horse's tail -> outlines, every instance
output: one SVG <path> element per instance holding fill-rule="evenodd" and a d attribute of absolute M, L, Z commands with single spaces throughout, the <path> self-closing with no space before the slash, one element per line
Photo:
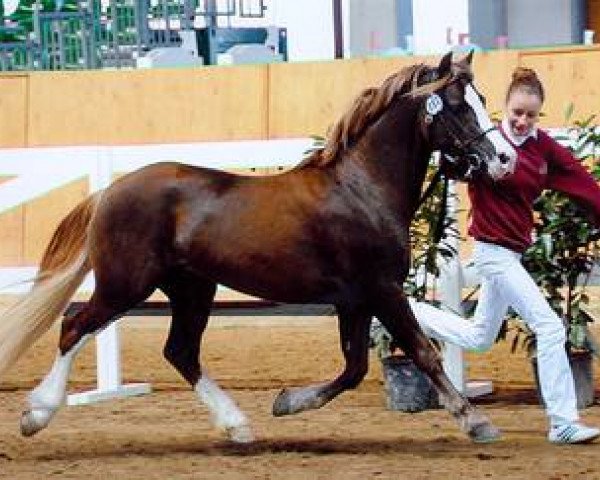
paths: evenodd
<path fill-rule="evenodd" d="M 69 301 L 90 270 L 88 243 L 88 228 L 97 206 L 100 196 L 99 192 L 88 197 L 78 205 L 61 221 L 47 247 L 41 261 L 39 273 L 30 292 L 0 315 L 0 375 L 11 365 L 41 336 L 46 332 L 64 311 Z"/>

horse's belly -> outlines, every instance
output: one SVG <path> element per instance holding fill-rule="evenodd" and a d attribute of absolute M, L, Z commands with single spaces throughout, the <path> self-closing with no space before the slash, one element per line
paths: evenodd
<path fill-rule="evenodd" d="M 236 255 L 218 258 L 213 258 L 209 255 L 201 259 L 197 258 L 189 265 L 196 273 L 209 278 L 220 284 L 249 295 L 289 303 L 331 303 L 336 296 L 342 282 L 336 277 L 327 277 L 317 268 L 309 262 L 305 262 L 301 259 L 289 257 L 282 255 L 277 258 L 262 254 L 251 255 L 247 251 Z"/>

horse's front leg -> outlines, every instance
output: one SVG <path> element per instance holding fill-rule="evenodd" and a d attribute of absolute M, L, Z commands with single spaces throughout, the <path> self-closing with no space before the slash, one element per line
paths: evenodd
<path fill-rule="evenodd" d="M 346 364 L 342 373 L 333 381 L 300 388 L 282 390 L 273 404 L 273 415 L 280 416 L 297 413 L 306 410 L 320 408 L 344 391 L 358 386 L 368 371 L 368 351 L 369 329 L 371 315 L 361 309 L 342 307 L 338 306 L 340 341 Z"/>
<path fill-rule="evenodd" d="M 469 403 L 466 397 L 456 390 L 443 370 L 441 361 L 436 351 L 420 328 L 403 291 L 398 284 L 391 284 L 378 293 L 375 303 L 376 315 L 405 353 L 415 362 L 416 366 L 429 376 L 438 392 L 441 403 L 457 420 L 461 428 L 476 442 L 490 442 L 499 438 L 500 433 L 482 413 Z"/>

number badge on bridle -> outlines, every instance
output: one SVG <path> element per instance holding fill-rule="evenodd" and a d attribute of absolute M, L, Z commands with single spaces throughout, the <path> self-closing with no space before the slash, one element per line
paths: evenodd
<path fill-rule="evenodd" d="M 438 94 L 432 93 L 427 99 L 425 105 L 425 109 L 426 113 L 425 117 L 425 121 L 427 124 L 431 124 L 433 120 L 433 117 L 443 110 L 443 101 Z"/>

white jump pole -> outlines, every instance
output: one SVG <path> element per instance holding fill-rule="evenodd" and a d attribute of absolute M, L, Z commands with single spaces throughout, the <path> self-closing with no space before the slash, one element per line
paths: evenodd
<path fill-rule="evenodd" d="M 120 353 L 120 342 L 117 322 L 113 322 L 109 326 L 96 336 L 96 347 L 97 389 L 68 395 L 67 405 L 78 405 L 94 403 L 103 400 L 147 394 L 151 392 L 151 387 L 149 383 L 122 384 Z M 112 178 L 112 163 L 110 155 L 99 150 L 99 156 L 96 163 L 92 162 L 89 177 L 89 185 L 91 193 L 104 189 L 110 185 Z"/>

